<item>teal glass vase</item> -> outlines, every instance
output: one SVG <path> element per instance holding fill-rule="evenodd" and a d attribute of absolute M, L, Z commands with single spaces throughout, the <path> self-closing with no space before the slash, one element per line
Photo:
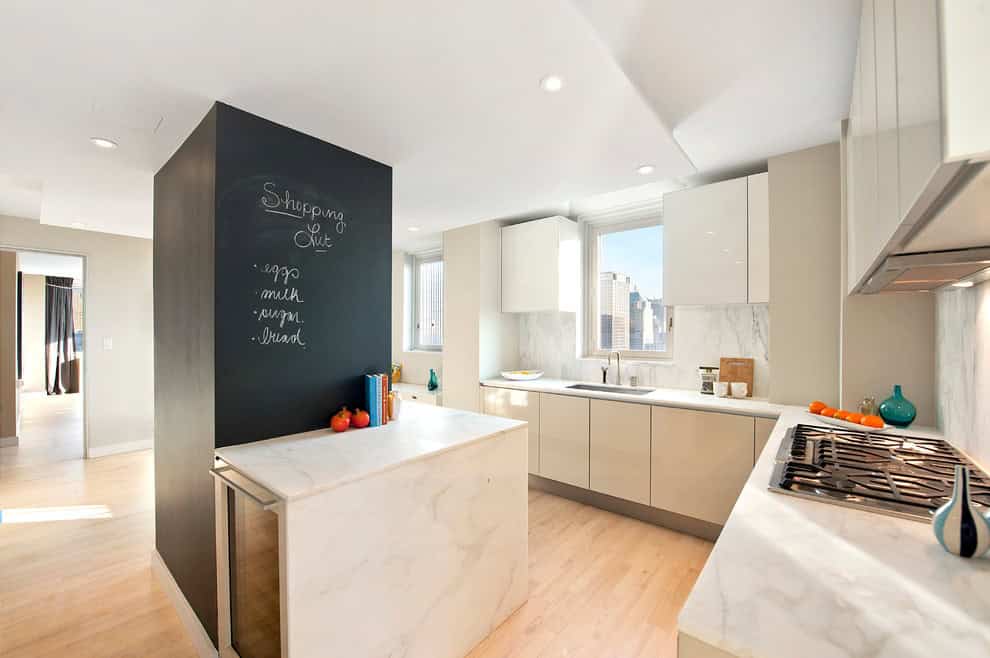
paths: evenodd
<path fill-rule="evenodd" d="M 917 412 L 915 406 L 903 396 L 901 386 L 896 384 L 893 389 L 893 394 L 881 403 L 879 409 L 879 414 L 884 421 L 889 424 L 898 427 L 906 428 L 915 420 Z"/>
<path fill-rule="evenodd" d="M 434 369 L 430 369 L 428 382 L 427 387 L 429 391 L 433 391 L 437 390 L 439 386 L 436 373 Z"/>

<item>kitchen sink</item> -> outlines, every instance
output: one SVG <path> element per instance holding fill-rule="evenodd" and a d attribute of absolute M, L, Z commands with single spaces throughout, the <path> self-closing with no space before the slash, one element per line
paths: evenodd
<path fill-rule="evenodd" d="M 652 392 L 656 389 L 614 385 L 582 384 L 574 384 L 566 387 L 570 389 L 615 393 L 638 395 L 644 395 Z"/>

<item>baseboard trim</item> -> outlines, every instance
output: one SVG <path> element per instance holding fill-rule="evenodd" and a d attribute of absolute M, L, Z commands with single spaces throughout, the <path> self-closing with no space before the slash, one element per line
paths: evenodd
<path fill-rule="evenodd" d="M 177 612 L 200 658 L 220 658 L 217 650 L 196 614 L 191 607 L 157 550 L 153 549 L 151 555 L 151 569 L 159 581 Z"/>
<path fill-rule="evenodd" d="M 97 458 L 117 454 L 145 450 L 153 448 L 153 439 L 141 440 L 111 444 L 103 446 L 90 446 L 87 452 L 87 458 Z"/>
<path fill-rule="evenodd" d="M 11 437 L 6 437 L 0 438 L 0 448 L 11 447 L 17 447 L 19 444 L 19 436 L 13 436 Z"/>
<path fill-rule="evenodd" d="M 636 519 L 648 523 L 715 542 L 723 528 L 716 524 L 593 491 L 530 474 L 529 479 L 530 488 L 573 500 L 577 502 Z"/>

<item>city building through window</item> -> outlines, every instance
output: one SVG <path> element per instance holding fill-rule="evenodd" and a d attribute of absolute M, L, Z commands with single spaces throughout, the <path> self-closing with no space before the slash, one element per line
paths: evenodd
<path fill-rule="evenodd" d="M 662 358 L 671 356 L 672 311 L 663 304 L 663 228 L 657 216 L 630 222 L 592 225 L 588 227 L 588 261 L 589 271 L 587 309 L 591 316 L 586 321 L 589 355 L 602 355 L 617 351 L 634 357 Z"/>

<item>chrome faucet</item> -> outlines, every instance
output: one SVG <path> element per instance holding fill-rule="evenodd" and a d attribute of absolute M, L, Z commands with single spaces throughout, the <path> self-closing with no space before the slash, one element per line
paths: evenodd
<path fill-rule="evenodd" d="M 611 358 L 614 353 L 616 360 L 616 385 L 622 386 L 621 378 L 621 374 L 620 353 L 616 351 L 609 354 L 608 359 L 608 363 L 611 367 Z"/>

